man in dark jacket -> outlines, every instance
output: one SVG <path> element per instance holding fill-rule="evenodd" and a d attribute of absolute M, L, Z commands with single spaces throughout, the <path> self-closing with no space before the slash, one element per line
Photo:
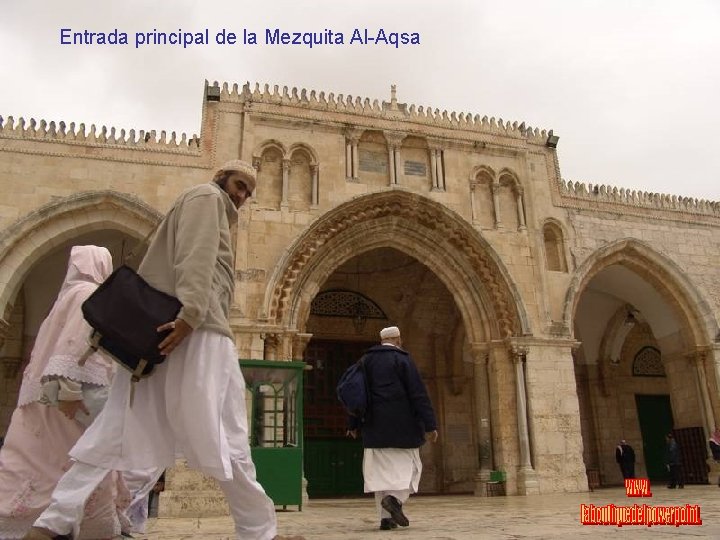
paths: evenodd
<path fill-rule="evenodd" d="M 630 479 L 635 478 L 635 453 L 633 448 L 623 439 L 620 442 L 616 448 L 616 461 L 619 465 L 624 479 Z"/>
<path fill-rule="evenodd" d="M 670 479 L 668 487 L 675 490 L 676 486 L 682 489 L 684 486 L 684 482 L 682 476 L 682 465 L 679 445 L 674 438 L 673 433 L 667 433 L 666 438 L 667 443 L 666 450 L 666 462 L 667 468 L 670 474 Z"/>
<path fill-rule="evenodd" d="M 403 504 L 411 493 L 417 492 L 422 468 L 419 451 L 426 439 L 435 442 L 438 436 L 435 415 L 425 386 L 409 353 L 401 348 L 400 330 L 396 327 L 387 327 L 380 332 L 381 344 L 370 348 L 362 358 L 369 390 L 369 404 L 368 411 L 362 420 L 351 415 L 348 434 L 355 438 L 361 429 L 364 450 L 363 471 L 365 492 L 374 492 L 380 521 L 380 528 L 384 530 L 409 525 L 409 521 L 403 512 Z"/>

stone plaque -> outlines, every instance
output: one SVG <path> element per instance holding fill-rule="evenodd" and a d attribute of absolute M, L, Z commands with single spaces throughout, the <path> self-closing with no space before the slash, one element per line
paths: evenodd
<path fill-rule="evenodd" d="M 378 152 L 361 149 L 359 151 L 359 165 L 360 171 L 385 174 L 388 172 L 388 166 L 387 164 L 388 154 L 383 152 Z"/>
<path fill-rule="evenodd" d="M 427 168 L 425 162 L 412 161 L 406 160 L 404 163 L 404 175 L 427 177 Z"/>

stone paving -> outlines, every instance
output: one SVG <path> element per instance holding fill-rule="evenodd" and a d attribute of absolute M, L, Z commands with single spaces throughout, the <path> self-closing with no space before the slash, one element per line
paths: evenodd
<path fill-rule="evenodd" d="M 652 486 L 652 498 L 627 498 L 623 488 L 608 488 L 589 493 L 559 494 L 521 497 L 517 496 L 482 498 L 467 496 L 413 496 L 404 507 L 411 522 L 410 527 L 380 532 L 375 515 L 374 499 L 369 498 L 311 500 L 300 513 L 296 509 L 278 512 L 279 532 L 286 535 L 304 535 L 307 540 L 354 540 L 395 538 L 404 539 L 464 540 L 482 538 L 514 540 L 528 538 L 562 539 L 579 538 L 664 538 L 687 537 L 720 539 L 720 489 L 716 486 L 690 486 L 682 490 L 669 490 L 664 486 Z M 687 504 L 700 506 L 702 526 L 583 526 L 580 522 L 580 507 L 582 503 L 600 506 L 612 503 L 619 506 L 631 506 L 636 503 L 656 506 L 683 506 Z M 149 520 L 147 535 L 135 535 L 145 540 L 234 539 L 231 518 L 209 518 L 162 518 Z"/>

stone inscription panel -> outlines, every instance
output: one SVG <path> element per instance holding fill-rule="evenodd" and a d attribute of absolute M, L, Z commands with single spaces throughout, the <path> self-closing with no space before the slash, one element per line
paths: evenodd
<path fill-rule="evenodd" d="M 388 157 L 387 153 L 382 152 L 378 152 L 360 149 L 359 154 L 359 167 L 361 171 L 386 174 L 388 171 L 387 161 Z"/>
<path fill-rule="evenodd" d="M 404 175 L 414 176 L 427 177 L 427 168 L 425 162 L 412 161 L 406 160 L 404 163 Z"/>

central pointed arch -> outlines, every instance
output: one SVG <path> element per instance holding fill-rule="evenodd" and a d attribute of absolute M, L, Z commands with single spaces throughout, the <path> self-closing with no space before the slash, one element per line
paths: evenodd
<path fill-rule="evenodd" d="M 295 241 L 276 267 L 266 293 L 264 318 L 270 323 L 289 329 L 298 329 L 304 324 L 309 312 L 309 306 L 319 287 L 338 266 L 356 255 L 382 247 L 393 247 L 419 260 L 434 272 L 452 294 L 464 320 L 470 341 L 484 341 L 531 333 L 529 321 L 518 291 L 508 272 L 489 243 L 462 218 L 442 205 L 419 195 L 400 190 L 393 190 L 358 197 L 335 208 L 317 220 Z"/>

